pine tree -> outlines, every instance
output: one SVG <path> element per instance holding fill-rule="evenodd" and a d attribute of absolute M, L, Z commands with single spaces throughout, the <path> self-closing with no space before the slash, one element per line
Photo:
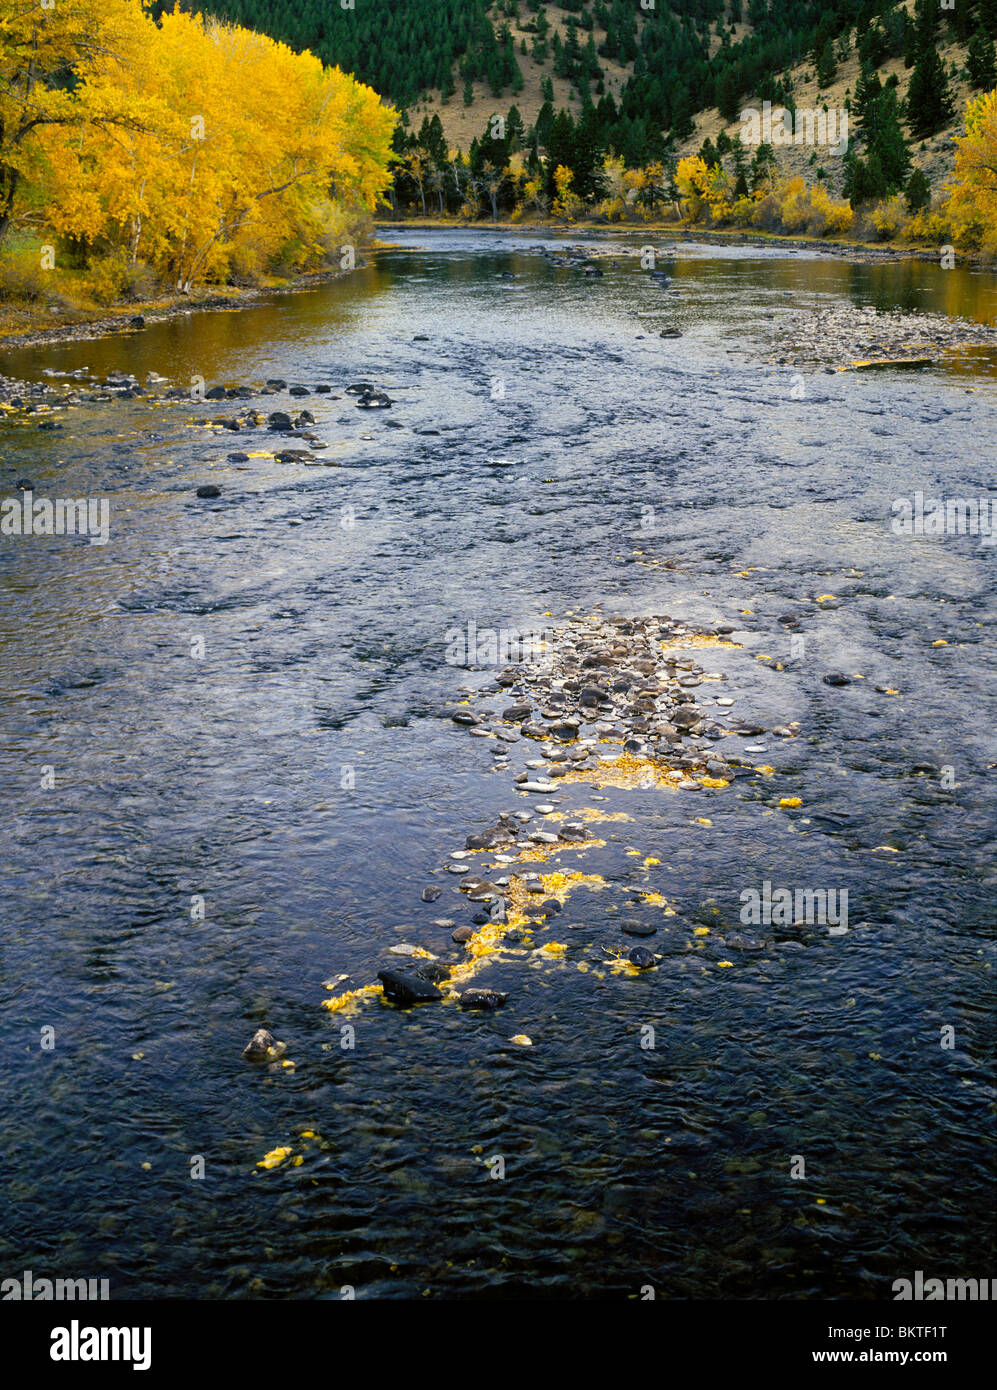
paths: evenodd
<path fill-rule="evenodd" d="M 908 179 L 905 190 L 905 196 L 908 208 L 913 214 L 930 205 L 930 183 L 921 169 L 915 168 Z"/>
<path fill-rule="evenodd" d="M 817 64 L 817 82 L 820 90 L 826 90 L 834 81 L 837 69 L 832 43 L 829 39 L 821 50 Z"/>
<path fill-rule="evenodd" d="M 938 50 L 937 33 L 939 12 L 933 0 L 916 0 L 915 42 L 914 47 L 915 63 L 907 93 L 907 115 L 912 134 L 919 139 L 929 137 L 950 120 L 954 112 L 944 66 Z"/>
<path fill-rule="evenodd" d="M 910 155 L 900 125 L 900 113 L 895 86 L 888 83 L 877 97 L 869 104 L 863 129 L 866 136 L 869 156 L 877 160 L 886 193 L 895 192 L 903 186 L 910 168 Z"/>
<path fill-rule="evenodd" d="M 988 90 L 997 84 L 997 56 L 993 40 L 981 27 L 974 34 L 969 43 L 967 54 L 967 65 L 972 86 L 978 89 Z"/>

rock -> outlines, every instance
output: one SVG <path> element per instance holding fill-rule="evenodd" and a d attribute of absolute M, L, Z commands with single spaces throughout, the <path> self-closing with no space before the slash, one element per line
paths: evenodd
<path fill-rule="evenodd" d="M 249 455 L 243 452 L 235 451 L 227 454 L 227 461 L 232 462 L 249 462 Z"/>
<path fill-rule="evenodd" d="M 731 949 L 746 952 L 757 952 L 765 949 L 765 942 L 759 938 L 737 933 L 731 933 L 725 937 L 725 945 Z"/>
<path fill-rule="evenodd" d="M 653 925 L 642 923 L 633 919 L 626 919 L 621 924 L 621 930 L 626 934 L 633 937 L 644 938 L 652 936 L 656 933 L 657 927 Z"/>
<path fill-rule="evenodd" d="M 144 316 L 140 315 L 134 315 L 129 320 L 130 326 L 134 328 L 143 328 L 146 323 Z"/>
<path fill-rule="evenodd" d="M 628 961 L 639 969 L 647 969 L 653 967 L 656 962 L 656 958 L 647 948 L 640 946 L 636 946 L 628 953 Z"/>
<path fill-rule="evenodd" d="M 423 902 L 428 903 L 434 902 L 442 895 L 442 889 L 437 886 L 429 886 L 422 891 L 421 898 Z"/>
<path fill-rule="evenodd" d="M 504 1005 L 508 998 L 508 993 L 486 988 L 474 988 L 463 991 L 459 996 L 460 1007 L 467 1009 L 477 1009 L 494 1010 Z"/>
<path fill-rule="evenodd" d="M 385 997 L 391 1002 L 402 1007 L 406 1007 L 420 1003 L 439 1001 L 444 997 L 432 982 L 419 978 L 416 974 L 406 975 L 392 970 L 378 971 L 378 978 L 383 985 Z"/>
<path fill-rule="evenodd" d="M 851 683 L 851 678 L 844 674 L 839 672 L 827 673 L 823 678 L 823 682 L 831 686 L 838 687 L 847 685 Z"/>
<path fill-rule="evenodd" d="M 220 488 L 215 485 L 202 485 L 197 488 L 196 493 L 197 497 L 203 499 L 210 499 L 220 497 Z"/>
<path fill-rule="evenodd" d="M 528 702 L 523 702 L 512 705 L 501 713 L 502 720 L 510 722 L 519 722 L 530 717 L 532 707 Z"/>
<path fill-rule="evenodd" d="M 278 1045 L 272 1034 L 267 1030 L 262 1028 L 256 1031 L 243 1051 L 242 1055 L 250 1060 L 257 1061 L 266 1060 L 276 1055 Z"/>
<path fill-rule="evenodd" d="M 210 388 L 204 394 L 204 398 L 208 400 L 218 400 L 225 399 L 226 395 L 226 391 L 224 387 L 219 385 Z"/>
<path fill-rule="evenodd" d="M 456 929 L 452 934 L 451 939 L 456 943 L 463 944 L 470 940 L 474 934 L 473 928 L 469 926 L 465 925 Z"/>
<path fill-rule="evenodd" d="M 293 430 L 293 423 L 289 414 L 285 412 L 272 412 L 267 419 L 268 426 L 271 431 L 288 432 Z"/>
<path fill-rule="evenodd" d="M 283 391 L 287 389 L 287 384 L 286 380 L 278 378 L 266 379 L 266 387 L 272 391 Z"/>
<path fill-rule="evenodd" d="M 438 961 L 425 961 L 416 968 L 415 975 L 434 984 L 438 984 L 443 981 L 449 979 L 451 973 L 449 967 Z"/>
<path fill-rule="evenodd" d="M 309 395 L 310 393 L 309 389 L 302 385 L 294 385 L 289 388 L 288 394 L 295 397 L 300 397 Z"/>

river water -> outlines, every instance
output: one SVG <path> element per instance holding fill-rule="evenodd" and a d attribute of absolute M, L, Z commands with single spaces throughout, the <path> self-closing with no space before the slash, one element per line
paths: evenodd
<path fill-rule="evenodd" d="M 241 384 L 276 376 L 333 390 L 306 398 L 334 468 L 226 458 L 267 444 L 193 425 L 204 404 L 121 401 L 70 411 L 61 432 L 3 425 L 0 496 L 28 477 L 37 496 L 109 497 L 112 539 L 4 538 L 0 552 L 0 779 L 4 790 L 0 1018 L 0 1276 L 108 1277 L 113 1297 L 545 1297 L 657 1297 L 888 1298 L 894 1278 L 992 1275 L 995 763 L 994 551 L 972 536 L 895 536 L 890 525 L 895 498 L 993 496 L 997 356 L 980 350 L 924 372 L 830 375 L 765 364 L 798 311 L 833 302 L 997 317 L 996 279 L 922 264 L 859 265 L 807 253 L 684 245 L 666 263 L 673 286 L 658 289 L 631 259 L 590 281 L 531 252 L 539 233 L 390 231 L 396 246 L 340 282 L 236 312 L 203 313 L 100 341 L 6 354 L 3 371 L 39 380 L 46 365 Z M 737 624 L 736 646 L 705 654 L 742 716 L 767 728 L 798 719 L 798 739 L 756 738 L 773 773 L 697 794 L 606 790 L 603 810 L 628 814 L 577 862 L 612 886 L 568 898 L 565 958 L 501 957 L 477 981 L 510 991 L 505 1009 L 480 1016 L 449 1008 L 357 1010 L 353 1048 L 322 1004 L 327 980 L 372 981 L 398 941 L 459 955 L 433 918 L 470 919 L 444 864 L 466 835 L 531 802 L 450 719 L 460 686 L 486 680 L 444 659 L 453 628 L 531 628 L 597 612 Z M 850 931 L 731 956 L 723 933 L 740 930 L 740 893 L 763 882 L 850 891 Z M 661 891 L 677 915 L 656 940 L 661 965 L 631 980 L 596 968 L 629 890 Z M 258 1026 L 286 1041 L 293 1067 L 250 1066 L 240 1052 Z M 359 379 L 385 387 L 391 411 L 361 411 L 343 388 Z M 563 787 L 564 810 L 591 805 L 590 788 Z M 269 1171 L 259 1161 L 280 1145 L 299 1156 Z M 802 648 L 777 619 L 799 614 Z M 821 680 L 831 670 L 856 677 L 838 689 Z"/>

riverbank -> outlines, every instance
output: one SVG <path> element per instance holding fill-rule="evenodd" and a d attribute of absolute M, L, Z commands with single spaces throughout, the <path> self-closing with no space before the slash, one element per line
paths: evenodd
<path fill-rule="evenodd" d="M 514 222 L 509 220 L 487 223 L 466 222 L 456 219 L 413 219 L 377 223 L 382 233 L 395 228 L 437 230 L 472 229 L 479 226 L 490 231 L 520 231 L 555 232 L 623 239 L 643 234 L 666 235 L 677 241 L 702 244 L 771 247 L 820 251 L 828 255 L 872 263 L 908 260 L 938 263 L 940 253 L 937 247 L 911 242 L 892 242 L 888 244 L 842 238 L 813 237 L 737 229 L 711 229 L 692 224 L 663 220 L 623 224 L 608 224 L 586 219 L 568 224 L 540 220 Z M 988 263 L 982 257 L 956 252 L 954 258 L 957 264 L 986 267 Z"/>
<path fill-rule="evenodd" d="M 259 286 L 205 286 L 186 295 L 175 292 L 142 302 L 124 302 L 110 306 L 99 314 L 86 307 L 29 303 L 7 303 L 0 306 L 0 351 L 76 341 L 83 341 L 112 334 L 134 332 L 153 324 L 207 310 L 238 310 L 274 296 L 291 294 L 342 278 L 349 271 L 330 269 L 275 280 Z"/>

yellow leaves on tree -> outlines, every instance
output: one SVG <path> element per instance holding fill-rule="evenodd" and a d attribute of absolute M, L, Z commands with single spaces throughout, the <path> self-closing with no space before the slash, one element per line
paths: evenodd
<path fill-rule="evenodd" d="M 947 209 L 957 238 L 971 245 L 978 245 L 992 251 L 997 250 L 997 89 L 970 100 L 967 104 L 965 136 L 957 137 L 953 179 L 950 185 Z"/>
<path fill-rule="evenodd" d="M 82 48 L 72 97 L 62 92 L 59 119 L 38 137 L 47 162 L 42 213 L 55 232 L 88 243 L 105 242 L 133 263 L 140 257 L 186 292 L 199 279 L 223 277 L 233 269 L 259 271 L 278 261 L 298 267 L 331 252 L 330 235 L 343 224 L 342 210 L 372 209 L 389 182 L 388 163 L 395 115 L 371 89 L 313 57 L 249 31 L 176 10 L 154 23 L 141 0 L 110 0 L 116 19 L 113 40 Z M 91 25 L 110 7 L 85 4 Z M 56 0 L 59 9 L 76 0 Z"/>
<path fill-rule="evenodd" d="M 59 0 L 45 9 L 38 0 L 0 0 L 0 237 L 6 232 L 18 202 L 24 202 L 30 212 L 37 210 L 40 202 L 36 189 L 45 167 L 41 136 L 76 119 L 81 106 L 68 78 L 71 73 L 85 80 L 100 62 L 110 61 L 127 44 L 129 32 L 143 19 L 140 0 Z M 102 108 L 102 118 L 107 121 L 122 117 L 109 95 Z"/>
<path fill-rule="evenodd" d="M 716 221 L 722 218 L 730 205 L 730 178 L 721 165 L 708 165 L 700 155 L 694 155 L 682 159 L 678 162 L 675 174 L 675 183 L 682 199 L 686 201 L 689 218 L 695 222 L 708 212 Z"/>
<path fill-rule="evenodd" d="M 582 199 L 575 194 L 571 188 L 573 177 L 572 171 L 564 165 L 558 165 L 554 172 L 555 196 L 551 209 L 553 216 L 564 221 L 573 221 L 580 213 L 584 206 Z"/>

